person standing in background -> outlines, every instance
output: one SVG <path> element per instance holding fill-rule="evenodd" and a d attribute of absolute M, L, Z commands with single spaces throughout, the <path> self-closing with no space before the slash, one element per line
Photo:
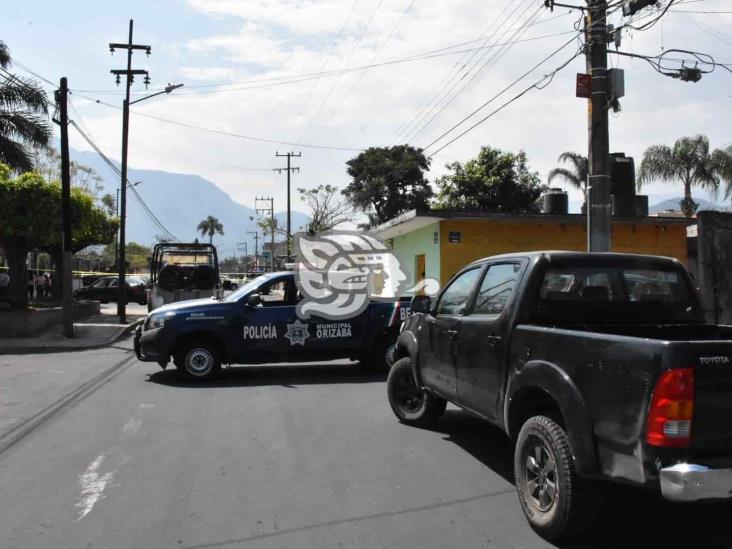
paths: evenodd
<path fill-rule="evenodd" d="M 34 297 L 35 285 L 35 276 L 33 272 L 29 270 L 28 275 L 28 297 L 32 299 Z"/>
<path fill-rule="evenodd" d="M 46 280 L 45 275 L 39 274 L 35 277 L 36 296 L 39 300 L 45 297 L 45 292 Z"/>

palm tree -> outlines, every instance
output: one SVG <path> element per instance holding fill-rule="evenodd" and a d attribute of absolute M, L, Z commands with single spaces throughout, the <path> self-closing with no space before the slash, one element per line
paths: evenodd
<path fill-rule="evenodd" d="M 10 53 L 4 42 L 0 41 L 0 161 L 21 172 L 33 170 L 33 148 L 47 146 L 52 134 L 50 125 L 46 118 L 48 114 L 48 100 L 44 91 L 34 80 L 17 76 L 7 71 L 11 63 Z"/>
<path fill-rule="evenodd" d="M 661 145 L 651 146 L 645 151 L 638 175 L 638 189 L 645 183 L 656 180 L 664 180 L 668 182 L 680 181 L 684 186 L 684 197 L 680 202 L 681 211 L 688 217 L 692 217 L 699 205 L 692 200 L 691 187 L 696 186 L 711 192 L 716 198 L 719 192 L 721 184 L 726 181 L 727 185 L 726 198 L 732 191 L 732 156 L 729 151 L 717 149 L 710 153 L 708 137 L 701 135 L 692 137 L 683 137 L 677 140 L 672 147 Z"/>
<path fill-rule="evenodd" d="M 551 183 L 553 179 L 558 178 L 562 179 L 574 187 L 578 189 L 584 190 L 587 184 L 588 176 L 588 158 L 578 153 L 570 152 L 564 152 L 558 158 L 558 162 L 567 162 L 571 164 L 572 169 L 562 168 L 556 168 L 550 171 L 548 175 L 548 182 Z"/>
<path fill-rule="evenodd" d="M 211 243 L 212 243 L 213 236 L 217 233 L 223 235 L 224 235 L 223 226 L 218 219 L 210 215 L 205 219 L 198 224 L 197 229 L 203 236 L 208 235 Z"/>

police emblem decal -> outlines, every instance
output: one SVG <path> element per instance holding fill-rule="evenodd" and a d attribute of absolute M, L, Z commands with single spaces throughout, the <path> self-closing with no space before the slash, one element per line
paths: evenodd
<path fill-rule="evenodd" d="M 290 342 L 291 346 L 298 344 L 304 346 L 306 339 L 310 336 L 308 324 L 302 323 L 299 319 L 291 324 L 287 324 L 287 331 L 285 336 Z"/>

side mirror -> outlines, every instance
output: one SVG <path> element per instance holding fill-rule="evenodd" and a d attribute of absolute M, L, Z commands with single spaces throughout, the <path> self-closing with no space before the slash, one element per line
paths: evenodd
<path fill-rule="evenodd" d="M 419 295 L 412 298 L 410 306 L 412 313 L 427 313 L 430 311 L 431 303 L 431 297 L 424 295 Z"/>
<path fill-rule="evenodd" d="M 262 300 L 260 295 L 255 293 L 248 296 L 246 302 L 246 306 L 251 307 L 255 307 L 261 304 Z"/>

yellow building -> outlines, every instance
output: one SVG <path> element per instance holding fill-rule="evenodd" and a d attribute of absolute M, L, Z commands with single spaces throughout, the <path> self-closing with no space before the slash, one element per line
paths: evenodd
<path fill-rule="evenodd" d="M 587 251 L 586 216 L 579 214 L 502 214 L 440 210 L 411 210 L 377 227 L 374 232 L 381 240 L 389 242 L 410 282 L 415 283 L 425 278 L 434 278 L 445 284 L 453 274 L 468 263 L 481 258 L 498 254 L 542 250 Z M 687 264 L 687 219 L 659 217 L 612 218 L 612 251 L 674 257 Z"/>

